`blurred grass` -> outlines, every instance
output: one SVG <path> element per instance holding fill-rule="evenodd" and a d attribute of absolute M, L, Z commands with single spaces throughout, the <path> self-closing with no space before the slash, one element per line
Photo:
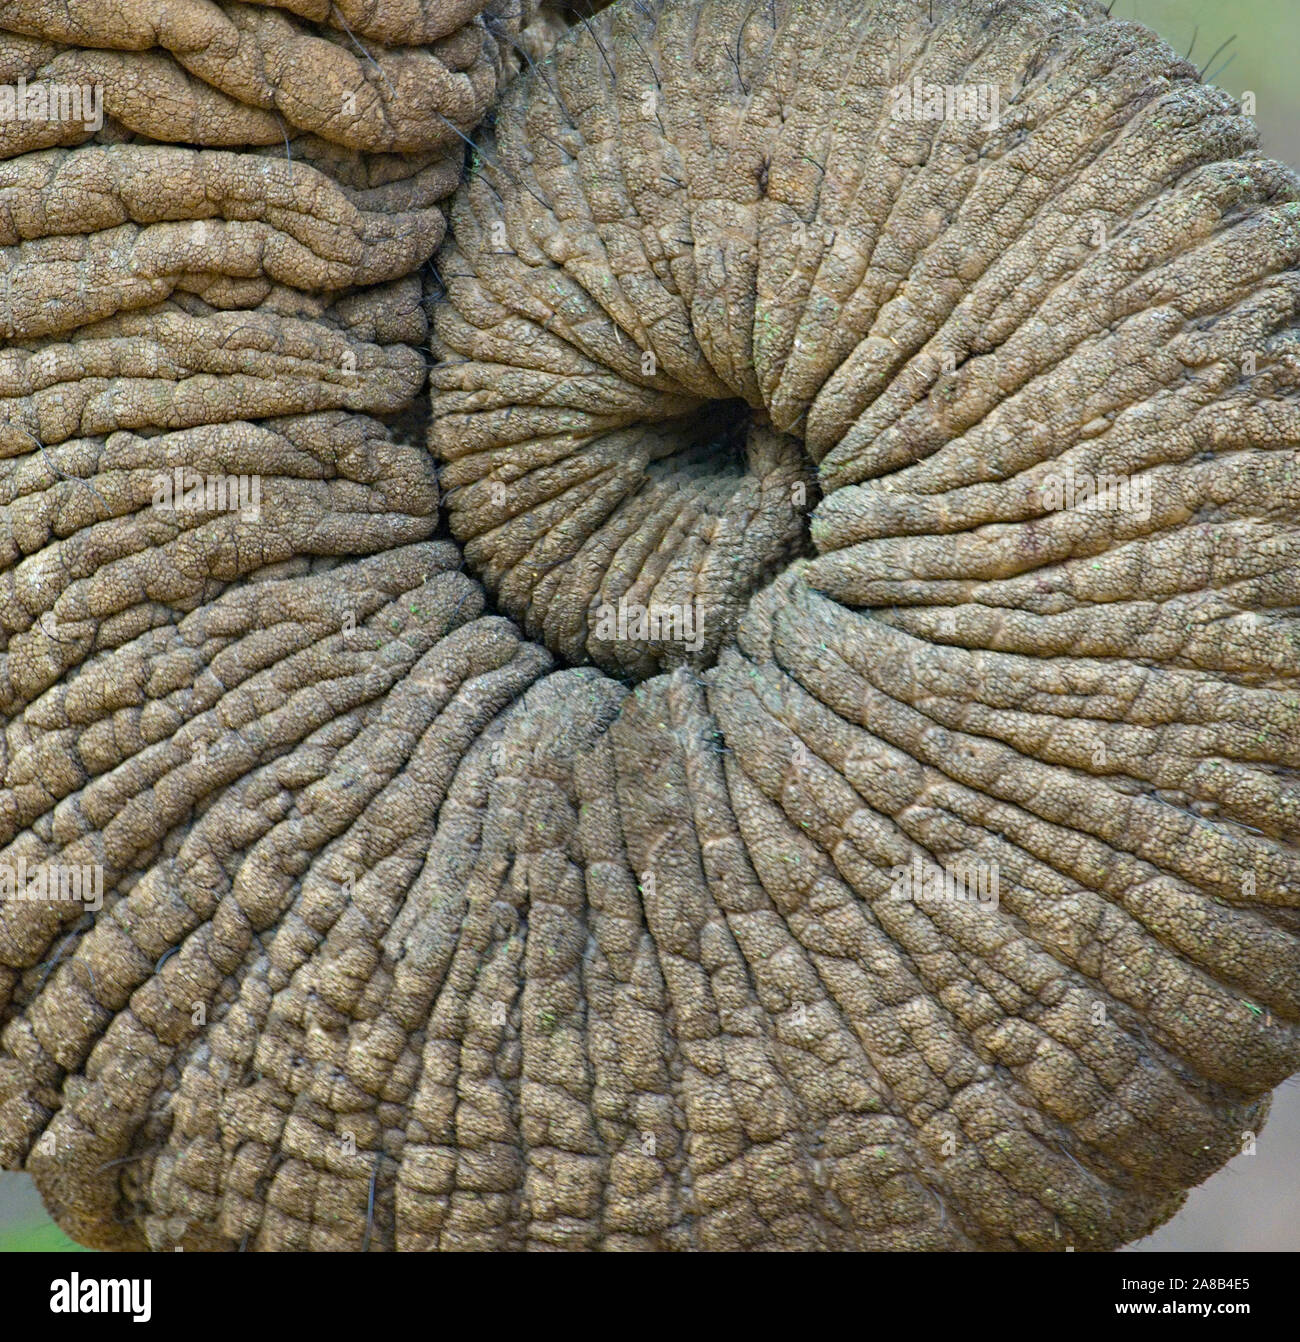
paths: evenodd
<path fill-rule="evenodd" d="M 25 1175 L 0 1173 L 0 1253 L 58 1251 L 88 1252 L 68 1238 L 53 1222 L 45 1211 L 29 1177 Z"/>
<path fill-rule="evenodd" d="M 0 1233 L 0 1253 L 31 1252 L 92 1252 L 72 1241 L 50 1220 L 43 1224 L 37 1223 L 18 1226 Z"/>
<path fill-rule="evenodd" d="M 1246 0 L 1227 6 L 1220 0 L 1115 0 L 1113 15 L 1136 20 L 1156 30 L 1180 55 L 1186 54 L 1211 81 L 1239 98 L 1248 90 L 1254 93 L 1263 151 L 1300 168 L 1300 89 L 1295 76 L 1296 55 L 1300 50 L 1300 4 L 1295 0 Z M 1137 1247 L 1188 1250 L 1247 1247 L 1252 1227 L 1264 1240 L 1250 1247 L 1300 1250 L 1300 1225 L 1291 1209 L 1300 1204 L 1300 1086 L 1281 1088 L 1274 1100 L 1274 1117 L 1260 1139 L 1260 1156 L 1240 1159 L 1192 1194 L 1185 1211 Z M 0 1253 L 51 1250 L 82 1251 L 45 1214 L 26 1176 L 0 1174 Z M 1241 1171 L 1245 1163 L 1255 1176 L 1248 1189 Z M 1268 1207 L 1282 1211 L 1281 1218 L 1269 1224 Z"/>
<path fill-rule="evenodd" d="M 1239 98 L 1248 90 L 1256 95 L 1255 118 L 1261 130 L 1261 148 L 1268 154 L 1300 168 L 1300 93 L 1294 73 L 1300 45 L 1300 5 L 1294 0 L 1246 0 L 1226 5 L 1223 0 L 1114 0 L 1113 16 L 1136 20 L 1155 30 L 1181 55 L 1187 55 L 1208 80 Z"/>

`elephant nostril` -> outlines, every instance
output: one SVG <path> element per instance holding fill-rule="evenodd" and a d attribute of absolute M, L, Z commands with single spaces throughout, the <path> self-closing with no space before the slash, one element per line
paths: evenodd
<path fill-rule="evenodd" d="M 665 441 L 665 456 L 655 459 L 647 472 L 664 475 L 660 463 L 666 463 L 667 468 L 695 476 L 702 480 L 712 478 L 725 488 L 723 482 L 738 480 L 749 471 L 748 444 L 751 427 L 760 415 L 739 398 L 704 402 L 698 410 L 672 423 L 677 439 Z"/>
<path fill-rule="evenodd" d="M 490 466 L 486 477 L 463 483 L 455 465 L 443 469 L 452 528 L 466 543 L 466 560 L 496 595 L 502 610 L 569 663 L 593 662 L 632 682 L 680 666 L 706 668 L 729 640 L 750 596 L 795 557 L 808 552 L 807 517 L 816 496 L 815 473 L 799 441 L 774 429 L 766 415 L 739 399 L 719 399 L 662 422 L 613 430 L 586 443 L 561 469 L 544 460 L 530 471 L 527 452 Z"/>
<path fill-rule="evenodd" d="M 642 485 L 621 505 L 639 518 L 638 533 L 621 547 L 621 556 L 645 555 L 640 567 L 628 573 L 617 557 L 606 569 L 589 614 L 588 655 L 599 664 L 638 678 L 677 666 L 710 666 L 730 638 L 750 596 L 798 555 L 808 552 L 807 517 L 817 483 L 799 441 L 774 430 L 766 416 L 737 399 L 709 403 L 679 428 L 683 444 L 648 464 Z M 601 531 L 618 533 L 621 520 L 616 512 Z M 598 553 L 604 548 L 598 533 L 593 542 Z"/>

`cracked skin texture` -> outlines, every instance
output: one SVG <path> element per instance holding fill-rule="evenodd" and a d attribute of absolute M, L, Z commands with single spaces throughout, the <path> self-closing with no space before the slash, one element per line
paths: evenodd
<path fill-rule="evenodd" d="M 924 4 L 643 1 L 603 11 L 507 89 L 455 201 L 434 320 L 431 443 L 455 544 L 437 537 L 433 464 L 386 424 L 415 395 L 421 306 L 388 193 L 424 190 L 379 147 L 369 166 L 319 147 L 295 160 L 321 195 L 262 199 L 264 155 L 239 154 L 220 210 L 160 219 L 126 165 L 74 208 L 98 213 L 93 235 L 49 232 L 11 200 L 3 217 L 30 274 L 104 274 L 61 306 L 33 302 L 5 335 L 3 859 L 103 866 L 104 910 L 13 900 L 0 905 L 0 1158 L 31 1170 L 58 1222 L 87 1244 L 159 1248 L 1110 1248 L 1159 1224 L 1263 1122 L 1269 1090 L 1300 1066 L 1300 504 L 1297 324 L 1300 182 L 1257 152 L 1250 121 L 1146 31 L 1081 0 Z M 160 518 L 147 509 L 150 471 L 192 462 L 267 473 L 262 518 Z M 998 906 L 890 899 L 893 869 L 914 859 L 997 862 Z M 893 120 L 887 89 L 912 79 L 1000 86 L 1000 124 Z M 593 613 L 615 601 L 700 603 L 702 648 L 602 639 Z M 1149 510 L 1051 509 L 1046 491 L 1064 469 L 1149 481 Z M 280 30 L 238 18 L 239 43 Z M 276 23 L 327 22 L 305 3 Z"/>

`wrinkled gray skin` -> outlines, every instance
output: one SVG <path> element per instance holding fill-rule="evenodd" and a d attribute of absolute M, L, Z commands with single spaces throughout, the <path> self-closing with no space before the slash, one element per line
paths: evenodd
<path fill-rule="evenodd" d="M 392 306 L 335 301 L 388 361 L 369 382 L 396 404 L 319 399 L 212 434 L 212 411 L 177 441 L 136 431 L 83 371 L 82 434 L 59 460 L 95 486 L 114 520 L 27 455 L 9 470 L 3 810 L 10 859 L 103 865 L 104 910 L 19 902 L 0 906 L 0 1154 L 32 1170 L 59 1222 L 88 1243 L 165 1248 L 1108 1248 L 1146 1233 L 1259 1128 L 1270 1089 L 1300 1066 L 1300 322 L 1300 181 L 1257 153 L 1251 122 L 1147 32 L 1080 0 L 914 4 L 641 1 L 602 12 L 506 89 L 453 203 L 434 307 L 431 446 L 453 542 L 438 535 L 432 461 L 381 422 L 411 400 Z M 276 506 L 169 535 L 149 513 L 142 471 L 194 451 L 270 468 Z M 895 86 L 997 86 L 998 122 L 896 116 Z M 299 305 L 283 367 L 294 396 L 346 383 L 321 351 L 331 319 Z M 621 637 L 601 616 L 619 608 L 691 609 L 700 638 Z M 981 899 L 927 898 L 926 875 L 947 868 L 982 879 Z M 153 404 L 191 404 L 197 390 L 166 376 Z M 221 366 L 208 405 L 240 374 Z"/>

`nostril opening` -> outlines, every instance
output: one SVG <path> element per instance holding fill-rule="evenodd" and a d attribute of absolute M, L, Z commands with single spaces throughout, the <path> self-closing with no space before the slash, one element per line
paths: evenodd
<path fill-rule="evenodd" d="M 740 398 L 705 402 L 695 413 L 670 422 L 675 432 L 664 443 L 662 455 L 655 461 L 666 461 L 679 470 L 726 479 L 740 479 L 750 469 L 748 446 L 751 429 L 757 419 L 766 419 Z"/>
<path fill-rule="evenodd" d="M 796 557 L 812 553 L 807 520 L 819 497 L 814 470 L 799 440 L 774 430 L 767 416 L 739 398 L 706 402 L 691 414 L 656 427 L 656 443 L 639 484 L 619 511 L 626 517 L 638 517 L 638 526 L 615 552 L 595 550 L 607 563 L 586 613 L 585 657 L 633 682 L 678 666 L 700 669 L 711 665 L 730 638 L 751 597 Z M 609 529 L 617 534 L 621 522 L 615 516 Z"/>
<path fill-rule="evenodd" d="M 592 662 L 631 683 L 679 666 L 707 668 L 730 638 L 751 596 L 796 557 L 811 553 L 807 519 L 817 499 L 815 471 L 798 439 L 775 430 L 767 416 L 740 398 L 703 401 L 681 416 L 598 432 L 560 462 L 547 459 L 547 443 L 538 443 L 538 467 L 519 470 L 512 463 L 527 460 L 530 445 L 521 443 L 515 456 L 501 456 L 488 473 L 458 479 L 455 464 L 443 474 L 450 519 L 472 571 L 488 586 L 501 610 L 570 665 Z"/>

